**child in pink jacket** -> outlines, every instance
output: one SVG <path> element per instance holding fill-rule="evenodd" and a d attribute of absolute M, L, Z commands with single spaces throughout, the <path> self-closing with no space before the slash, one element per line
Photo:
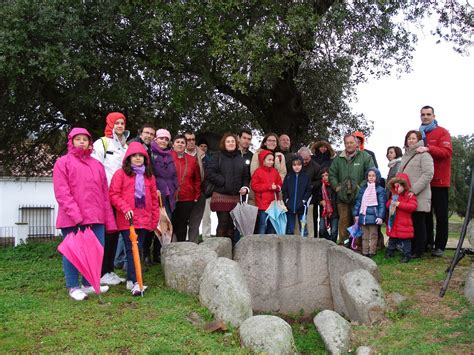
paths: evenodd
<path fill-rule="evenodd" d="M 113 232 L 117 229 L 110 203 L 105 171 L 103 165 L 91 156 L 92 150 L 92 138 L 89 132 L 83 128 L 73 128 L 68 136 L 68 152 L 56 161 L 53 171 L 53 184 L 55 196 L 59 206 L 56 227 L 61 229 L 63 237 L 72 232 L 77 232 L 79 228 L 83 230 L 89 225 L 102 245 L 104 245 L 105 232 Z M 76 267 L 63 255 L 63 266 L 67 288 L 72 299 L 80 301 L 85 299 L 94 291 L 89 282 L 83 277 L 81 287 L 78 280 L 79 273 Z M 101 286 L 100 292 L 108 291 L 108 286 Z"/>
<path fill-rule="evenodd" d="M 129 146 L 124 156 L 122 168 L 113 175 L 109 191 L 111 201 L 117 212 L 116 220 L 119 232 L 121 231 L 124 241 L 126 250 L 128 263 L 127 270 L 127 279 L 133 282 L 132 291 L 132 295 L 136 296 L 142 294 L 136 279 L 135 267 L 133 262 L 132 247 L 129 228 L 131 219 L 138 235 L 138 241 L 140 252 L 142 249 L 143 241 L 148 231 L 154 230 L 157 226 L 159 218 L 159 212 L 158 201 L 155 178 L 153 174 L 153 169 L 146 151 L 142 144 L 137 142 L 133 142 Z"/>

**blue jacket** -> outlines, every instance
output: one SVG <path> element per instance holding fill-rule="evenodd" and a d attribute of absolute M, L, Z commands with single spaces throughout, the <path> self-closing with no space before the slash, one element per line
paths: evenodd
<path fill-rule="evenodd" d="M 311 196 L 312 188 L 311 182 L 309 177 L 302 171 L 297 175 L 295 172 L 291 171 L 285 177 L 283 184 L 282 190 L 284 202 L 288 209 L 288 212 L 292 213 L 296 213 L 300 214 L 304 212 L 304 203 L 306 203 Z"/>
<path fill-rule="evenodd" d="M 360 211 L 362 200 L 363 195 L 367 188 L 367 182 L 359 191 L 352 212 L 353 216 L 359 216 L 359 225 L 367 225 L 376 224 L 376 219 L 378 218 L 385 219 L 386 209 L 386 193 L 384 188 L 379 185 L 381 179 L 381 175 L 378 169 L 374 168 L 369 168 L 365 174 L 366 180 L 369 171 L 374 171 L 376 174 L 376 184 L 377 206 L 369 206 L 366 211 L 366 215 L 361 214 Z"/>

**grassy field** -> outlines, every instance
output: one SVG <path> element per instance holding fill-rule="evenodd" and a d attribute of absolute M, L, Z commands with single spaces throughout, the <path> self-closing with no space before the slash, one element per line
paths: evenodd
<path fill-rule="evenodd" d="M 146 352 L 163 353 L 246 353 L 239 345 L 238 330 L 231 328 L 224 332 L 207 333 L 201 324 L 212 320 L 212 315 L 204 308 L 200 306 L 197 298 L 176 292 L 165 287 L 163 276 L 159 265 L 153 267 L 143 275 L 149 288 L 144 298 L 133 298 L 124 286 L 115 287 L 99 299 L 95 296 L 83 302 L 75 302 L 69 298 L 63 284 L 60 256 L 56 251 L 57 241 L 10 248 L 0 249 L 0 352 L 62 352 L 87 353 L 91 352 L 136 353 Z M 453 253 L 449 252 L 447 256 L 440 259 L 429 258 L 401 265 L 396 259 L 386 260 L 380 254 L 374 259 L 379 265 L 382 276 L 382 284 L 389 307 L 386 320 L 380 324 L 372 327 L 353 325 L 353 350 L 362 345 L 368 345 L 378 351 L 386 353 L 400 352 L 461 353 L 473 352 L 474 346 L 474 310 L 462 295 L 463 282 L 471 260 L 464 259 L 456 270 L 447 295 L 442 300 L 437 296 L 444 276 L 444 271 Z M 293 328 L 297 350 L 301 353 L 325 353 L 323 344 L 310 319 L 287 319 Z M 408 298 L 398 307 L 391 300 L 392 292 L 398 292 Z"/>

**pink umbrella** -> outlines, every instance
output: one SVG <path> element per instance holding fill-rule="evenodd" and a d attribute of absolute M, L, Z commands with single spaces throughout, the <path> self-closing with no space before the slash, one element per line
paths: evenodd
<path fill-rule="evenodd" d="M 88 281 L 95 290 L 96 294 L 100 294 L 100 284 L 101 270 L 103 255 L 103 248 L 99 241 L 96 237 L 92 230 L 88 226 L 83 233 L 80 229 L 77 233 L 72 232 L 68 234 L 61 244 L 58 247 L 58 251 L 66 257 Z"/>

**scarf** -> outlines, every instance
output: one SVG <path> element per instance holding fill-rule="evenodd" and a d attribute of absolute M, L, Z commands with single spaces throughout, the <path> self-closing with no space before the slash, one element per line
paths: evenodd
<path fill-rule="evenodd" d="M 322 179 L 322 186 L 321 188 L 323 201 L 325 201 L 325 205 L 322 212 L 322 217 L 329 217 L 332 215 L 333 211 L 330 196 L 328 189 L 328 186 L 330 186 L 329 181 L 323 181 Z"/>
<path fill-rule="evenodd" d="M 428 133 L 438 127 L 438 125 L 436 119 L 434 119 L 430 124 L 426 125 L 421 125 L 419 129 L 422 135 L 422 138 L 426 146 L 426 133 Z"/>
<path fill-rule="evenodd" d="M 397 164 L 397 163 L 401 162 L 401 157 L 393 159 L 390 161 L 389 160 L 388 167 L 391 168 Z"/>
<path fill-rule="evenodd" d="M 360 211 L 361 214 L 366 215 L 366 213 L 367 207 L 372 206 L 377 206 L 378 204 L 375 186 L 375 183 L 367 183 L 367 187 L 363 194 L 361 206 Z"/>
<path fill-rule="evenodd" d="M 135 207 L 138 208 L 145 208 L 145 186 L 144 181 L 145 165 L 137 166 L 132 164 L 131 166 L 133 171 L 136 175 L 135 182 Z"/>

